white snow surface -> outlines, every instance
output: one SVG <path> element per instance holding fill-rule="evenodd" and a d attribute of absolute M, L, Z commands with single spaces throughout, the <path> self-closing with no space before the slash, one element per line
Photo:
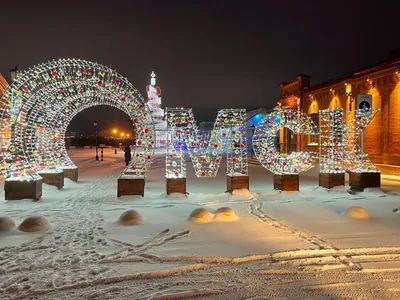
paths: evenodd
<path fill-rule="evenodd" d="M 73 182 L 67 179 L 62 190 L 43 184 L 43 197 L 37 203 L 31 200 L 5 201 L 3 190 L 0 199 L 0 217 L 10 217 L 16 224 L 15 228 L 0 233 L 0 299 L 251 299 L 400 299 L 400 178 L 392 176 L 382 181 L 382 189 L 368 189 L 361 193 L 349 194 L 344 186 L 329 190 L 318 187 L 318 168 L 300 175 L 300 192 L 273 192 L 272 174 L 259 165 L 249 165 L 250 190 L 235 191 L 233 195 L 226 193 L 225 169 L 221 167 L 218 178 L 195 178 L 192 167 L 188 164 L 187 195 L 177 194 L 165 195 L 165 154 L 159 153 L 146 179 L 145 196 L 125 196 L 117 199 L 117 179 L 125 168 L 122 150 L 115 155 L 113 149 L 105 149 L 105 161 L 95 161 L 94 149 L 70 149 L 70 156 L 79 169 L 79 182 Z M 239 218 L 234 222 L 212 222 L 198 225 L 187 220 L 195 208 L 206 208 L 213 214 L 221 207 L 231 207 Z M 46 231 L 34 233 L 21 232 L 17 228 L 26 217 L 43 215 L 52 226 Z M 140 213 L 144 222 L 134 226 L 122 226 L 117 220 L 124 211 L 133 209 Z M 349 219 L 345 213 L 352 206 L 364 207 L 372 217 L 368 219 Z"/>

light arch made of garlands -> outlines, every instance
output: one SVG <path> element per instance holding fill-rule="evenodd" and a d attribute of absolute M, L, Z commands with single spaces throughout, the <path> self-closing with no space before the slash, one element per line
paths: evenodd
<path fill-rule="evenodd" d="M 20 74 L 14 82 L 8 87 L 0 101 L 0 119 L 1 140 L 0 171 L 7 180 L 28 180 L 40 178 L 40 173 L 49 173 L 60 172 L 64 169 L 76 168 L 67 153 L 65 146 L 65 133 L 68 125 L 75 115 L 87 108 L 100 105 L 106 105 L 116 107 L 129 115 L 136 130 L 136 136 L 137 150 L 129 166 L 125 171 L 135 175 L 145 175 L 151 164 L 154 151 L 155 139 L 154 125 L 147 104 L 139 92 L 125 77 L 105 66 L 97 63 L 78 59 L 59 59 L 38 65 Z"/>

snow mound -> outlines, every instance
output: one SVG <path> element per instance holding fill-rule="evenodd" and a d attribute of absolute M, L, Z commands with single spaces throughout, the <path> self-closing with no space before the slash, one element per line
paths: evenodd
<path fill-rule="evenodd" d="M 165 198 L 170 199 L 187 199 L 187 195 L 182 193 L 172 193 L 166 196 L 168 197 Z"/>
<path fill-rule="evenodd" d="M 249 199 L 254 199 L 256 198 L 254 194 L 252 193 L 247 189 L 237 189 L 239 190 L 235 190 L 232 192 L 232 196 L 240 198 Z"/>
<path fill-rule="evenodd" d="M 356 219 L 367 219 L 371 218 L 370 214 L 368 212 L 365 208 L 358 206 L 354 206 L 347 209 L 346 214 L 348 217 Z"/>
<path fill-rule="evenodd" d="M 6 231 L 10 230 L 15 227 L 15 223 L 14 222 L 11 218 L 7 217 L 0 217 L 0 232 L 5 231 Z"/>
<path fill-rule="evenodd" d="M 29 217 L 24 220 L 20 225 L 18 228 L 20 231 L 27 232 L 37 232 L 49 229 L 50 225 L 46 218 L 42 216 L 32 216 L 34 217 Z"/>
<path fill-rule="evenodd" d="M 376 187 L 378 188 L 365 188 L 362 194 L 369 197 L 374 196 L 382 197 L 386 197 L 386 193 L 380 188 Z"/>
<path fill-rule="evenodd" d="M 143 220 L 140 214 L 135 210 L 128 210 L 121 214 L 120 218 L 119 219 L 119 223 L 123 225 L 136 225 L 142 223 Z"/>
<path fill-rule="evenodd" d="M 215 214 L 214 219 L 215 222 L 232 222 L 238 220 L 239 218 L 235 213 L 232 208 L 226 207 L 222 207 L 218 209 Z"/>
<path fill-rule="evenodd" d="M 210 223 L 213 219 L 214 215 L 208 210 L 205 208 L 197 208 L 191 213 L 188 219 L 190 221 L 197 224 L 201 224 Z"/>
<path fill-rule="evenodd" d="M 346 194 L 348 193 L 345 186 L 341 185 L 342 186 L 336 186 L 328 190 L 328 192 L 332 194 L 335 193 L 342 194 Z"/>

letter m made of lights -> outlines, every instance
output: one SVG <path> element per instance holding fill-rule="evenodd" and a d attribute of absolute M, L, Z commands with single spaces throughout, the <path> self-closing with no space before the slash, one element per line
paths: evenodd
<path fill-rule="evenodd" d="M 246 109 L 224 109 L 219 111 L 212 131 L 208 139 L 202 139 L 201 134 L 193 116 L 192 109 L 186 108 L 166 108 L 166 117 L 168 129 L 166 163 L 166 178 L 186 178 L 186 169 L 184 156 L 185 152 L 188 152 L 194 168 L 197 177 L 216 177 L 221 163 L 223 154 L 227 153 L 227 174 L 231 176 L 248 176 L 247 143 L 245 123 L 246 117 Z"/>

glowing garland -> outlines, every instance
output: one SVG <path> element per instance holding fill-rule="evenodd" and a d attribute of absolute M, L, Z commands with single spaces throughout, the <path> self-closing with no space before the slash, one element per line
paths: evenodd
<path fill-rule="evenodd" d="M 73 117 L 81 111 L 91 106 L 104 105 L 114 106 L 128 114 L 131 118 L 137 132 L 137 151 L 131 163 L 125 171 L 137 175 L 143 176 L 151 165 L 155 140 L 153 122 L 148 123 L 149 110 L 143 98 L 127 79 L 116 72 L 102 65 L 82 60 L 68 59 L 61 59 L 39 65 L 22 73 L 8 88 L 1 99 L 0 113 L 2 117 L 0 125 L 2 137 L 0 164 L 0 172 L 9 180 L 27 180 L 39 178 L 38 173 L 44 173 L 59 172 L 63 169 L 75 167 L 67 153 L 64 140 L 66 128 Z"/>
<path fill-rule="evenodd" d="M 295 134 L 303 134 L 314 135 L 318 134 L 317 128 L 311 119 L 305 114 L 299 110 L 285 109 L 270 113 L 256 126 L 253 137 L 253 147 L 256 157 L 265 168 L 275 174 L 297 174 L 312 168 L 314 163 L 318 158 L 318 153 L 310 152 L 293 152 L 287 156 L 281 156 L 277 150 L 275 144 L 277 133 L 281 128 L 287 128 Z"/>
<path fill-rule="evenodd" d="M 321 173 L 345 173 L 344 164 L 344 141 L 343 143 L 344 136 L 343 109 L 327 109 L 319 111 L 319 122 L 320 138 L 319 142 L 320 156 L 319 154 L 320 170 Z"/>
<path fill-rule="evenodd" d="M 168 126 L 167 155 L 166 153 L 166 178 L 186 178 L 186 168 L 184 158 L 184 147 L 187 147 L 197 177 L 214 177 L 216 176 L 222 160 L 222 153 L 227 152 L 227 174 L 231 176 L 241 176 L 248 175 L 247 148 L 247 140 L 245 128 L 246 112 L 244 109 L 225 109 L 219 111 L 210 138 L 202 143 L 198 127 L 196 123 L 191 109 L 179 108 L 166 108 L 166 118 Z"/>

